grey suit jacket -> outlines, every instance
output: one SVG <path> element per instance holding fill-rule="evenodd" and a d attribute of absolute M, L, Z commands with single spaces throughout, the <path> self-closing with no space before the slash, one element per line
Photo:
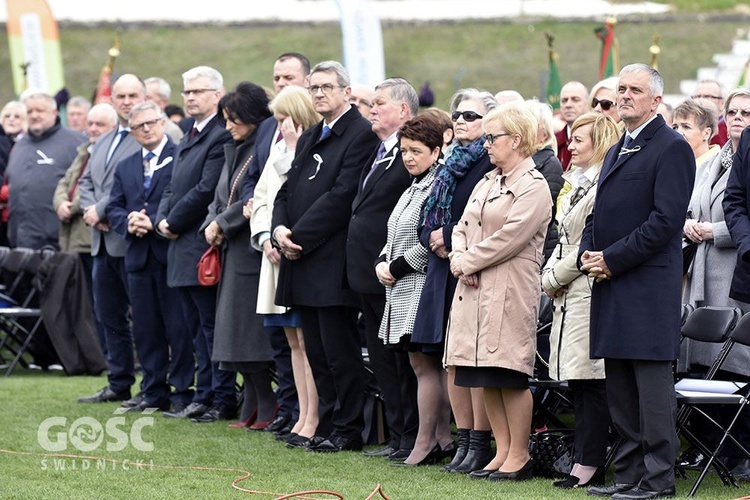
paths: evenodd
<path fill-rule="evenodd" d="M 102 136 L 94 146 L 89 161 L 89 165 L 79 183 L 80 199 L 80 204 L 83 209 L 91 205 L 95 205 L 97 213 L 102 221 L 106 222 L 106 208 L 109 202 L 109 196 L 113 184 L 116 167 L 119 161 L 132 155 L 139 151 L 140 146 L 130 134 L 125 137 L 114 152 L 109 162 L 106 162 L 107 153 L 117 133 L 117 128 Z M 95 257 L 102 250 L 114 257 L 124 257 L 126 247 L 124 239 L 113 231 L 104 232 L 92 227 L 92 237 L 91 252 Z M 102 249 L 102 240 L 104 244 Z"/>

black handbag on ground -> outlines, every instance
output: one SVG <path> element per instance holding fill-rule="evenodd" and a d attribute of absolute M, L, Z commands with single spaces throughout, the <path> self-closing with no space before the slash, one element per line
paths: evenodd
<path fill-rule="evenodd" d="M 568 476 L 572 467 L 573 461 L 574 431 L 570 429 L 553 429 L 538 432 L 531 435 L 529 443 L 529 450 L 534 462 L 534 477 L 563 478 Z"/>

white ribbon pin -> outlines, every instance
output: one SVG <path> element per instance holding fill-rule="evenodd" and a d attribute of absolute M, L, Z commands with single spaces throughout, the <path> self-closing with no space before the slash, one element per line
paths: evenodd
<path fill-rule="evenodd" d="M 314 173 L 314 174 L 309 177 L 308 176 L 308 180 L 312 180 L 316 177 L 320 170 L 323 160 L 321 156 L 317 153 L 313 154 L 313 158 L 317 163 L 316 169 Z"/>

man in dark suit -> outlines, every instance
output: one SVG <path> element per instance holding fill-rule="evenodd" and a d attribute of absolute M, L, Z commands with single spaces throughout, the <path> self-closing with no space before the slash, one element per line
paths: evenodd
<path fill-rule="evenodd" d="M 154 233 L 156 212 L 164 189 L 170 182 L 174 160 L 175 146 L 165 133 L 166 118 L 156 102 L 149 101 L 136 105 L 131 112 L 129 122 L 132 134 L 142 149 L 118 163 L 106 212 L 112 229 L 125 239 L 126 250 L 124 259 L 132 305 L 133 334 L 138 355 L 144 373 L 141 389 L 143 400 L 129 410 L 141 411 L 147 408 L 170 409 L 172 405 L 185 406 L 191 402 L 193 394 L 194 363 L 191 338 L 185 328 L 178 292 L 166 285 L 168 240 Z M 175 388 L 170 398 L 170 384 Z"/>
<path fill-rule="evenodd" d="M 591 357 L 605 359 L 607 395 L 613 425 L 624 440 L 615 459 L 615 485 L 589 488 L 590 494 L 621 500 L 675 496 L 674 464 L 679 443 L 675 427 L 676 404 L 672 366 L 679 353 L 682 270 L 681 235 L 695 176 L 695 161 L 688 144 L 655 113 L 663 93 L 663 81 L 658 71 L 644 64 L 631 64 L 620 72 L 617 94 L 618 112 L 626 126 L 626 134 L 607 154 L 601 171 L 594 208 L 586 223 L 579 251 L 581 270 L 596 278 L 591 300 Z"/>
<path fill-rule="evenodd" d="M 205 422 L 234 418 L 236 413 L 235 373 L 219 369 L 218 363 L 212 361 L 214 323 L 216 307 L 216 286 L 199 286 L 196 265 L 209 246 L 199 229 L 206 217 L 224 162 L 224 145 L 232 141 L 218 114 L 218 103 L 223 91 L 223 78 L 219 72 L 210 67 L 200 66 L 183 73 L 185 110 L 195 121 L 194 127 L 182 140 L 177 149 L 171 182 L 165 191 L 159 206 L 157 231 L 169 239 L 167 280 L 170 287 L 177 288 L 180 294 L 186 324 L 192 336 L 197 364 L 196 393 L 191 403 L 179 411 L 164 413 L 169 418 L 192 418 L 196 421 Z"/>
<path fill-rule="evenodd" d="M 276 369 L 278 388 L 277 392 L 278 408 L 278 415 L 266 429 L 270 432 L 279 432 L 279 436 L 284 436 L 291 431 L 293 422 L 298 416 L 298 404 L 292 369 L 290 348 L 283 327 L 265 327 L 271 341 Z M 255 187 L 269 156 L 272 146 L 282 139 L 276 118 L 272 116 L 261 122 L 258 128 L 256 143 L 256 153 L 248 167 L 246 179 L 243 185 L 242 196 L 243 202 L 247 205 L 254 196 Z M 310 62 L 304 55 L 291 52 L 282 54 L 276 60 L 273 69 L 273 82 L 276 95 L 286 86 L 297 86 L 306 88 L 309 84 Z M 273 251 L 270 242 L 264 245 L 264 252 Z M 251 252 L 256 251 L 250 247 Z"/>
<path fill-rule="evenodd" d="M 560 94 L 560 105 L 561 117 L 565 121 L 566 125 L 563 129 L 556 133 L 557 147 L 557 155 L 564 172 L 568 169 L 572 155 L 568 149 L 570 142 L 570 129 L 577 118 L 589 110 L 588 89 L 581 83 L 576 81 L 572 81 L 565 84 L 562 88 Z"/>
<path fill-rule="evenodd" d="M 369 123 L 349 102 L 350 80 L 348 72 L 337 61 L 320 62 L 311 72 L 309 87 L 315 108 L 325 119 L 303 133 L 297 144 L 296 155 L 286 181 L 278 192 L 273 211 L 273 236 L 284 257 L 281 261 L 276 303 L 300 309 L 307 353 L 320 399 L 319 409 L 320 419 L 317 433 L 327 439 L 314 439 L 310 447 L 314 451 L 331 452 L 362 449 L 362 440 L 365 375 L 358 333 L 352 325 L 357 299 L 346 285 L 345 265 L 347 228 L 353 200 L 357 192 L 361 169 L 379 142 Z"/>
<path fill-rule="evenodd" d="M 95 313 L 98 321 L 104 326 L 107 348 L 108 386 L 91 396 L 79 398 L 78 402 L 93 402 L 126 401 L 129 406 L 140 404 L 140 398 L 129 399 L 131 395 L 131 387 L 135 381 L 134 366 L 134 348 L 129 315 L 130 302 L 127 287 L 127 278 L 124 265 L 125 241 L 120 235 L 112 231 L 106 214 L 116 166 L 119 161 L 136 153 L 141 147 L 130 134 L 128 122 L 132 108 L 145 100 L 145 85 L 135 74 L 124 74 L 117 79 L 112 88 L 112 103 L 117 112 L 119 123 L 117 128 L 102 136 L 94 146 L 89 161 L 89 165 L 79 183 L 80 203 L 84 211 L 83 219 L 92 229 L 92 246 L 93 264 L 92 277 Z"/>
<path fill-rule="evenodd" d="M 385 290 L 375 274 L 374 265 L 387 240 L 387 221 L 400 196 L 411 183 L 410 175 L 404 166 L 397 137 L 398 128 L 417 114 L 419 103 L 417 93 L 405 79 L 391 78 L 376 86 L 370 114 L 372 129 L 381 141 L 364 164 L 360 177 L 349 223 L 346 251 L 347 276 L 349 285 L 358 294 L 365 325 L 365 334 L 371 367 L 382 391 L 386 412 L 385 416 L 390 436 L 390 444 L 383 449 L 365 453 L 365 455 L 405 458 L 413 447 L 418 427 L 418 416 L 416 406 L 416 378 L 410 364 L 407 352 L 388 349 L 378 335 L 385 305 Z"/>

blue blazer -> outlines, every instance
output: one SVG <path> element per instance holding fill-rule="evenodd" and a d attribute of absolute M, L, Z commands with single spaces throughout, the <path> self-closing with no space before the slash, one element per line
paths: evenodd
<path fill-rule="evenodd" d="M 677 359 L 679 351 L 682 273 L 682 230 L 695 178 L 695 160 L 689 144 L 657 115 L 641 132 L 630 147 L 631 153 L 619 154 L 625 137 L 609 150 L 602 167 L 593 212 L 588 216 L 579 249 L 579 258 L 587 250 L 602 251 L 613 278 L 592 285 L 590 357 L 663 361 Z"/>
<path fill-rule="evenodd" d="M 733 157 L 733 165 L 729 172 L 723 200 L 723 208 L 727 225 L 730 235 L 738 250 L 737 260 L 729 293 L 730 297 L 741 302 L 750 303 L 750 197 L 747 190 L 750 186 L 750 134 L 746 128 L 742 133 L 738 148 Z"/>
<path fill-rule="evenodd" d="M 148 190 L 144 190 L 143 156 L 141 150 L 119 162 L 116 168 L 109 202 L 106 211 L 112 229 L 125 239 L 127 245 L 124 260 L 126 272 L 137 271 L 145 266 L 149 255 L 149 250 L 161 264 L 167 266 L 167 252 L 169 241 L 152 231 L 140 238 L 130 234 L 127 229 L 128 224 L 127 217 L 129 213 L 144 209 L 155 228 L 157 224 L 157 210 L 164 191 L 171 181 L 176 149 L 175 145 L 168 137 L 157 164 L 167 164 L 153 172 L 151 183 Z"/>
<path fill-rule="evenodd" d="M 254 197 L 254 190 L 264 167 L 270 155 L 270 149 L 276 136 L 277 125 L 278 123 L 275 117 L 271 116 L 260 123 L 257 129 L 255 145 L 255 154 L 248 167 L 245 177 L 243 181 L 241 195 L 243 204 Z"/>

